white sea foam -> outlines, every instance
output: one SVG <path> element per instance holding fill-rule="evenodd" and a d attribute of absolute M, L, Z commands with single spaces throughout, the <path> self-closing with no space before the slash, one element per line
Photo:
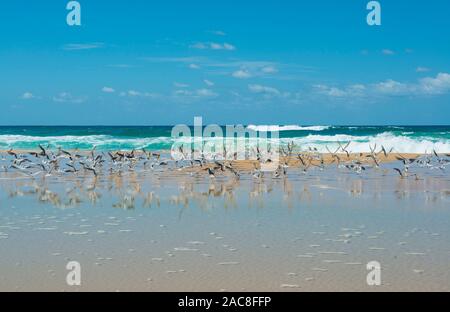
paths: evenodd
<path fill-rule="evenodd" d="M 422 153 L 426 152 L 430 153 L 434 150 L 439 153 L 450 153 L 450 139 L 443 137 L 438 138 L 430 136 L 413 137 L 406 134 L 399 135 L 392 132 L 385 132 L 375 135 L 360 135 L 339 134 L 333 135 L 309 134 L 310 135 L 290 138 L 268 139 L 269 142 L 276 143 L 275 140 L 279 140 L 280 145 L 286 144 L 292 141 L 296 144 L 297 149 L 307 150 L 310 147 L 315 148 L 320 152 L 327 152 L 326 146 L 331 150 L 335 150 L 339 147 L 339 143 L 344 144 L 350 142 L 348 150 L 355 153 L 364 152 L 370 152 L 370 147 L 378 146 L 378 150 L 383 145 L 387 150 L 394 148 L 394 152 L 407 153 Z M 38 144 L 46 145 L 50 144 L 52 148 L 61 147 L 67 149 L 72 149 L 76 148 L 85 149 L 89 149 L 95 146 L 100 150 L 115 149 L 138 149 L 142 148 L 157 149 L 170 149 L 171 145 L 175 142 L 174 138 L 166 137 L 132 138 L 103 135 L 79 136 L 48 136 L 0 135 L 0 149 L 6 149 L 10 148 L 21 149 L 37 148 Z M 225 144 L 231 144 L 235 143 L 236 138 L 231 138 L 216 137 L 212 138 L 205 138 L 204 141 L 214 141 L 225 140 Z M 252 138 L 240 138 L 237 140 L 245 140 L 246 144 L 254 146 L 258 143 L 258 139 Z M 183 137 L 179 142 L 191 143 L 193 138 L 189 137 Z M 200 140 L 200 138 L 195 138 L 195 140 Z"/>
<path fill-rule="evenodd" d="M 288 125 L 284 126 L 272 125 L 260 125 L 258 126 L 254 125 L 250 125 L 246 127 L 251 130 L 258 131 L 321 131 L 326 130 L 330 128 L 330 126 L 304 126 L 304 127 L 296 125 Z"/>
<path fill-rule="evenodd" d="M 450 140 L 442 138 L 438 140 L 432 137 L 417 137 L 415 138 L 404 136 L 395 135 L 389 132 L 385 132 L 374 136 L 361 136 L 339 135 L 330 136 L 312 135 L 302 138 L 288 139 L 290 138 L 282 139 L 282 143 L 286 143 L 293 139 L 295 144 L 305 147 L 307 146 L 317 148 L 319 152 L 327 152 L 326 146 L 328 146 L 330 150 L 336 149 L 340 146 L 338 142 L 343 143 L 351 142 L 348 148 L 349 151 L 357 153 L 364 152 L 370 152 L 370 147 L 374 147 L 376 144 L 380 149 L 382 145 L 389 151 L 392 147 L 395 152 L 406 153 L 420 153 L 431 152 L 434 150 L 439 153 L 450 153 Z"/>
<path fill-rule="evenodd" d="M 49 144 L 53 147 L 76 148 L 88 148 L 96 146 L 100 148 L 126 148 L 130 149 L 135 148 L 141 148 L 153 145 L 162 144 L 171 144 L 173 140 L 169 137 L 132 138 L 121 138 L 105 135 L 75 136 L 36 136 L 14 135 L 0 135 L 0 147 L 28 148 L 31 146 L 37 147 L 38 144 L 46 145 Z"/>

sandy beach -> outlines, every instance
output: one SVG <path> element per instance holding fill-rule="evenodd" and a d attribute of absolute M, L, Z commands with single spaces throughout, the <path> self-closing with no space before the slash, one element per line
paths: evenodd
<path fill-rule="evenodd" d="M 317 158 L 306 172 L 297 157 L 283 158 L 279 162 L 286 165 L 286 175 L 276 176 L 272 171 L 256 178 L 254 171 L 265 164 L 253 161 L 231 161 L 231 166 L 241 174 L 238 179 L 230 172 L 217 169 L 213 178 L 204 169 L 213 165 L 177 168 L 163 166 L 148 168 L 141 159 L 132 167 L 111 173 L 106 162 L 96 176 L 87 170 L 71 173 L 55 173 L 31 176 L 12 169 L 0 173 L 0 291 L 46 290 L 59 291 L 355 291 L 450 291 L 449 243 L 450 239 L 450 177 L 446 171 L 411 165 L 408 176 L 402 177 L 393 169 L 404 165 L 396 157 L 414 159 L 424 155 L 379 155 L 379 167 L 365 154 L 339 155 L 343 162 L 339 168 L 330 155 L 322 155 L 323 162 Z M 382 265 L 382 285 L 375 287 L 366 284 L 367 264 L 376 260 Z M 68 286 L 66 280 L 68 261 L 78 261 L 82 269 L 82 286 Z M 368 168 L 359 173 L 343 165 L 360 162 Z M 13 161 L 13 156 L 2 153 L 5 162 Z"/>

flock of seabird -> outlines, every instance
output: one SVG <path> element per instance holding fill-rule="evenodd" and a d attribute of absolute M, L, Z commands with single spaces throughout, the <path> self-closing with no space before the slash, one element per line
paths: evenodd
<path fill-rule="evenodd" d="M 308 147 L 306 151 L 300 151 L 293 142 L 287 144 L 287 148 L 281 146 L 277 155 L 270 151 L 262 151 L 257 147 L 253 149 L 249 168 L 240 166 L 236 153 L 229 155 L 225 147 L 221 153 L 207 153 L 191 150 L 190 154 L 180 146 L 177 160 L 170 156 L 163 159 L 160 152 L 142 150 L 108 152 L 102 151 L 97 153 L 95 147 L 89 153 L 76 151 L 70 152 L 59 147 L 55 152 L 39 144 L 39 151 L 20 153 L 11 149 L 6 152 L 9 157 L 0 154 L 3 163 L 0 168 L 0 172 L 17 172 L 29 177 L 71 174 L 88 173 L 97 176 L 107 169 L 109 174 L 120 174 L 127 171 L 133 172 L 140 164 L 144 170 L 148 169 L 152 171 L 165 169 L 181 171 L 185 169 L 192 173 L 194 168 L 198 172 L 203 172 L 213 178 L 221 173 L 230 172 L 237 180 L 245 172 L 250 173 L 255 178 L 262 178 L 270 172 L 275 179 L 287 175 L 288 169 L 293 167 L 300 169 L 302 173 L 306 173 L 311 167 L 315 167 L 322 171 L 326 165 L 336 164 L 338 168 L 347 170 L 360 174 L 370 168 L 380 168 L 382 161 L 387 160 L 389 155 L 393 153 L 393 148 L 387 150 L 383 145 L 377 152 L 377 146 L 370 147 L 370 153 L 353 153 L 349 150 L 350 142 L 346 144 L 339 143 L 339 147 L 332 152 L 327 146 L 329 160 L 315 148 Z M 412 176 L 418 178 L 417 174 L 410 174 L 410 168 L 413 164 L 424 168 L 444 170 L 450 162 L 450 154 L 438 154 L 434 149 L 431 153 L 426 153 L 412 158 L 406 157 L 398 153 L 393 154 L 396 160 L 402 164 L 401 168 L 394 168 L 401 178 Z M 263 168 L 271 164 L 275 164 L 268 170 Z"/>

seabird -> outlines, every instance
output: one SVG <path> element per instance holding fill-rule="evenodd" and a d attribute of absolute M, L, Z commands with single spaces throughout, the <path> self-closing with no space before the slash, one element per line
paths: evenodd
<path fill-rule="evenodd" d="M 75 166 L 71 165 L 72 164 L 67 164 L 68 167 L 72 168 L 71 172 L 72 170 L 75 174 L 76 171 L 77 173 L 78 171 Z"/>
<path fill-rule="evenodd" d="M 45 149 L 44 148 L 40 143 L 38 146 L 40 148 L 41 152 L 40 154 L 39 152 L 39 156 L 45 156 L 49 157 L 48 156 Z"/>
<path fill-rule="evenodd" d="M 203 170 L 207 170 L 209 175 L 211 178 L 215 178 L 215 174 L 214 170 L 209 167 Z"/>
<path fill-rule="evenodd" d="M 71 155 L 72 154 L 64 150 L 60 147 L 58 149 L 58 154 L 63 154 L 70 157 Z"/>
<path fill-rule="evenodd" d="M 398 168 L 394 168 L 394 170 L 398 172 L 401 177 L 401 178 L 405 178 L 406 176 L 406 172 L 404 172 Z"/>
<path fill-rule="evenodd" d="M 400 155 L 395 157 L 397 158 L 395 159 L 402 161 L 403 163 L 405 172 L 407 172 L 409 168 L 409 165 L 413 164 L 417 159 L 413 158 L 408 159 Z"/>
<path fill-rule="evenodd" d="M 15 157 L 16 158 L 18 158 L 17 154 L 11 149 L 7 151 L 8 154 Z"/>
<path fill-rule="evenodd" d="M 95 168 L 88 167 L 84 166 L 84 169 L 89 171 L 93 172 L 95 176 L 97 176 L 97 172 L 96 172 Z"/>
<path fill-rule="evenodd" d="M 397 168 L 394 168 L 395 172 L 396 170 L 400 176 L 400 177 L 405 178 L 406 178 L 406 176 L 407 172 L 405 171 L 403 171 Z"/>
<path fill-rule="evenodd" d="M 394 148 L 392 146 L 391 148 L 388 153 L 383 145 L 382 144 L 381 151 L 379 153 L 383 152 L 384 155 L 387 159 L 388 155 L 389 154 L 393 151 Z"/>
<path fill-rule="evenodd" d="M 300 154 L 297 155 L 297 156 L 304 167 L 306 167 L 306 163 L 305 162 Z"/>
<path fill-rule="evenodd" d="M 350 156 L 350 154 L 348 150 L 347 149 L 349 146 L 351 142 L 348 142 L 344 148 L 338 140 L 337 144 L 338 142 L 340 149 L 341 147 L 341 150 L 347 154 L 347 158 L 351 157 Z"/>
<path fill-rule="evenodd" d="M 373 154 L 369 155 L 368 155 L 365 157 L 372 158 L 374 160 L 376 168 L 379 168 L 380 166 L 380 165 L 375 155 Z"/>

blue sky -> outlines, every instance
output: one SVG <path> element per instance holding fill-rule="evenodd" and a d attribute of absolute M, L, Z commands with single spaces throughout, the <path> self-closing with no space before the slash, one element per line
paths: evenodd
<path fill-rule="evenodd" d="M 192 124 L 194 116 L 202 116 L 205 123 L 300 124 L 450 124 L 450 2 L 446 0 L 422 1 L 380 1 L 382 8 L 382 25 L 370 27 L 366 22 L 366 0 L 292 1 L 252 0 L 242 1 L 188 1 L 184 0 L 146 1 L 80 0 L 82 27 L 69 27 L 66 23 L 66 1 L 10 1 L 3 3 L 0 12 L 0 125 L 161 125 L 179 123 Z"/>

